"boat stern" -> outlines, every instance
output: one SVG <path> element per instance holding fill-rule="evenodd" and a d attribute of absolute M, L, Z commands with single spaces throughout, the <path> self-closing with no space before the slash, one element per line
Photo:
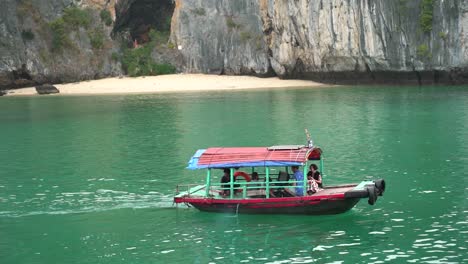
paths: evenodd
<path fill-rule="evenodd" d="M 200 198 L 206 198 L 206 185 L 178 185 L 177 187 L 176 194 L 174 197 L 174 202 L 177 203 L 185 203 L 187 198 L 195 198 L 193 197 Z M 183 190 L 185 191 L 180 191 Z"/>
<path fill-rule="evenodd" d="M 345 192 L 344 195 L 345 198 L 368 198 L 368 202 L 370 205 L 374 205 L 377 200 L 378 196 L 382 196 L 385 191 L 386 184 L 384 179 L 377 179 L 379 180 L 368 181 L 364 181 L 357 185 L 357 186 L 350 190 Z"/>

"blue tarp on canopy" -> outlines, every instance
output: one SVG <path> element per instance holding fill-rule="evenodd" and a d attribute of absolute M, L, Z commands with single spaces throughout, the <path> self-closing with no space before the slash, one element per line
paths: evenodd
<path fill-rule="evenodd" d="M 189 160 L 187 169 L 193 169 L 191 170 L 200 169 L 198 166 L 198 161 L 201 156 L 206 150 L 207 149 L 201 149 L 197 150 L 193 157 Z"/>

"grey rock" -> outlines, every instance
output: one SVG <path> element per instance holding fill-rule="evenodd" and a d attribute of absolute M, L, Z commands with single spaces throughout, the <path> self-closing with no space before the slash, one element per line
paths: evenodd
<path fill-rule="evenodd" d="M 222 74 L 244 74 L 260 76 L 276 75 L 285 78 L 303 78 L 332 83 L 412 83 L 416 84 L 449 83 L 468 83 L 468 0 L 432 1 L 433 20 L 431 29 L 425 33 L 421 26 L 421 0 L 390 1 L 386 0 L 293 0 L 176 0 L 172 24 L 170 41 L 176 48 L 157 48 L 151 55 L 154 60 L 173 64 L 182 72 Z M 29 86 L 46 83 L 70 82 L 123 75 L 120 63 L 112 58 L 119 55 L 121 43 L 130 40 L 123 32 L 129 19 L 133 23 L 140 18 L 132 10 L 132 5 L 149 3 L 153 6 L 170 0 L 32 0 L 28 1 L 2 0 L 0 11 L 0 89 Z M 95 22 L 90 29 L 82 29 L 66 32 L 74 47 L 59 52 L 51 52 L 52 33 L 47 24 L 63 15 L 63 10 L 72 5 L 94 8 L 91 12 Z M 99 17 L 100 8 L 114 6 L 117 18 L 114 28 L 103 26 Z M 93 49 L 89 32 L 97 29 L 102 30 L 105 44 L 103 49 Z M 155 9 L 155 16 L 160 15 L 159 11 Z"/>
<path fill-rule="evenodd" d="M 421 0 L 392 1 L 382 0 L 369 1 L 359 0 L 342 1 L 338 0 L 303 0 L 291 1 L 269 0 L 180 0 L 174 13 L 172 33 L 172 40 L 180 49 L 187 62 L 187 71 L 194 72 L 240 74 L 247 68 L 253 73 L 262 74 L 271 69 L 279 76 L 285 78 L 306 78 L 334 83 L 340 82 L 351 83 L 369 82 L 452 83 L 467 83 L 468 53 L 468 2 L 460 0 L 446 1 L 434 1 L 432 29 L 428 32 L 424 32 L 420 23 Z M 195 10 L 205 10 L 204 15 L 195 15 Z"/>
<path fill-rule="evenodd" d="M 38 0 L 26 1 L 2 0 L 0 11 L 0 89 L 30 86 L 43 83 L 57 83 L 70 82 L 93 79 L 122 74 L 120 63 L 112 59 L 112 53 L 119 51 L 119 44 L 110 38 L 112 28 L 103 25 L 99 16 L 99 9 L 91 9 L 90 13 L 93 18 L 93 22 L 89 29 L 80 29 L 66 32 L 72 44 L 71 47 L 67 47 L 60 51 L 52 51 L 51 47 L 52 41 L 52 32 L 48 24 L 62 15 L 65 8 L 73 5 L 83 5 L 88 1 L 68 0 L 46 1 Z M 89 32 L 100 30 L 103 34 L 104 48 L 100 49 L 93 48 Z M 28 32 L 32 39 L 24 38 L 24 32 Z"/>
<path fill-rule="evenodd" d="M 43 84 L 45 85 L 40 85 L 35 87 L 36 90 L 38 94 L 42 95 L 47 94 L 54 94 L 59 93 L 59 90 L 54 86 L 50 84 Z"/>

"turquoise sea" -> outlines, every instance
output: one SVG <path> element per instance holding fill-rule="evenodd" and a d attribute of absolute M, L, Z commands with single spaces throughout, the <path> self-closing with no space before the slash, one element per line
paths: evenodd
<path fill-rule="evenodd" d="M 177 93 L 133 95 L 0 97 L 0 264 L 39 263 L 341 263 L 468 263 L 468 172 L 468 87 L 429 86 L 425 87 L 358 86 L 302 89 L 273 89 L 245 91 Z M 383 178 L 387 181 L 387 192 L 371 207 L 364 199 L 352 210 L 344 214 L 327 216 L 244 215 L 207 213 L 183 206 L 175 207 L 171 199 L 178 183 L 203 183 L 205 171 L 186 171 L 187 162 L 197 149 L 213 146 L 262 146 L 305 143 L 304 128 L 308 128 L 316 145 L 321 146 L 325 154 L 324 185 L 358 182 L 364 179 Z"/>

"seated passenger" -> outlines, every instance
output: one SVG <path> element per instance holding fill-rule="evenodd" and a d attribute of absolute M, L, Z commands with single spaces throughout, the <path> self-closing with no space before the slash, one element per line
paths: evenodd
<path fill-rule="evenodd" d="M 311 164 L 309 167 L 309 173 L 308 171 L 307 176 L 311 175 L 315 181 L 318 185 L 318 187 L 323 188 L 322 179 L 322 177 L 320 173 L 316 164 Z"/>
<path fill-rule="evenodd" d="M 230 169 L 224 169 L 224 173 L 221 179 L 221 187 L 224 189 L 221 191 L 221 195 L 226 196 L 230 194 L 230 190 L 224 188 L 230 188 Z"/>
<path fill-rule="evenodd" d="M 308 181 L 307 182 L 307 194 L 310 195 L 311 195 L 317 192 L 319 188 L 317 183 L 314 179 L 311 174 L 308 174 L 307 177 Z"/>
<path fill-rule="evenodd" d="M 257 172 L 253 172 L 252 174 L 252 178 L 251 182 L 256 182 L 250 185 L 252 187 L 261 187 L 263 186 L 260 180 Z M 261 189 L 259 188 L 253 188 L 256 189 Z"/>
<path fill-rule="evenodd" d="M 304 195 L 302 181 L 303 183 L 304 177 L 304 176 L 302 172 L 300 171 L 298 166 L 293 166 L 291 167 L 294 174 L 293 175 L 294 179 L 296 182 L 294 183 L 295 187 L 295 195 L 298 196 L 302 196 Z"/>

